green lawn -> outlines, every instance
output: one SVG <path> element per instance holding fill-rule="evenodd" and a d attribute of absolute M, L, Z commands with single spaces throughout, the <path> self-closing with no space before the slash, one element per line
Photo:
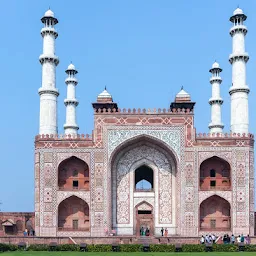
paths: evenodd
<path fill-rule="evenodd" d="M 180 253 L 182 252 L 176 253 L 169 253 L 161 252 L 163 253 L 158 252 L 152 253 L 154 252 L 132 252 L 128 253 L 122 252 L 124 253 L 118 252 L 44 252 L 39 252 L 29 251 L 23 252 L 18 251 L 14 252 L 8 252 L 0 254 L 0 255 L 9 256 L 60 256 L 64 255 L 65 256 L 79 256 L 83 255 L 88 256 L 137 256 L 159 256 L 170 255 L 175 256 L 173 255 L 182 256 L 198 256 L 196 255 L 204 256 L 206 255 L 209 256 L 255 256 L 256 254 L 255 252 L 210 252 Z"/>

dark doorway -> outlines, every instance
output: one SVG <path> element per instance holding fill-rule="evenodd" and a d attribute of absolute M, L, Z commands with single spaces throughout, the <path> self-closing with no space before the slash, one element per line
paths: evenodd
<path fill-rule="evenodd" d="M 136 207 L 135 212 L 136 210 L 136 235 L 139 236 L 152 236 L 154 232 L 154 227 L 153 210 L 152 206 L 147 203 L 143 202 L 143 203 Z"/>

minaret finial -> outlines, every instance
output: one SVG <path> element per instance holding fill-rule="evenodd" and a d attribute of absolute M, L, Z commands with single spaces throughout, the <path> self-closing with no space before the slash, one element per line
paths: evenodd
<path fill-rule="evenodd" d="M 107 90 L 106 84 L 105 86 L 105 90 Z"/>
<path fill-rule="evenodd" d="M 183 84 L 181 87 L 181 90 L 183 90 Z"/>

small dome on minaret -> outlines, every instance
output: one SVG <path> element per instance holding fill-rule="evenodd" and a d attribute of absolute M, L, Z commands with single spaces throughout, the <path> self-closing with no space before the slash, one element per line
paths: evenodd
<path fill-rule="evenodd" d="M 182 85 L 180 92 L 176 95 L 175 100 L 175 102 L 186 102 L 191 101 L 190 94 L 186 92 L 183 88 L 183 87 Z"/>
<path fill-rule="evenodd" d="M 54 18 L 54 14 L 50 9 L 46 11 L 44 15 L 44 17 L 50 17 Z"/>
<path fill-rule="evenodd" d="M 97 98 L 97 102 L 113 102 L 113 100 L 111 95 L 107 90 L 105 86 L 105 89 L 99 94 Z"/>
<path fill-rule="evenodd" d="M 212 66 L 212 68 L 220 68 L 220 67 L 219 63 L 215 61 Z"/>
<path fill-rule="evenodd" d="M 75 70 L 75 66 L 71 63 L 68 67 L 67 70 Z"/>
<path fill-rule="evenodd" d="M 233 15 L 243 15 L 244 14 L 242 9 L 238 7 L 233 13 Z"/>

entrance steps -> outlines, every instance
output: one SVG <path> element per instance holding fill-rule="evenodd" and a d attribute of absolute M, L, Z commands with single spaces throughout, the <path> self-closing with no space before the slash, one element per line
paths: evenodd
<path fill-rule="evenodd" d="M 140 236 L 142 237 L 138 237 L 137 240 L 137 244 L 151 244 L 155 242 L 154 239 L 155 241 L 155 237 L 145 236 Z"/>

